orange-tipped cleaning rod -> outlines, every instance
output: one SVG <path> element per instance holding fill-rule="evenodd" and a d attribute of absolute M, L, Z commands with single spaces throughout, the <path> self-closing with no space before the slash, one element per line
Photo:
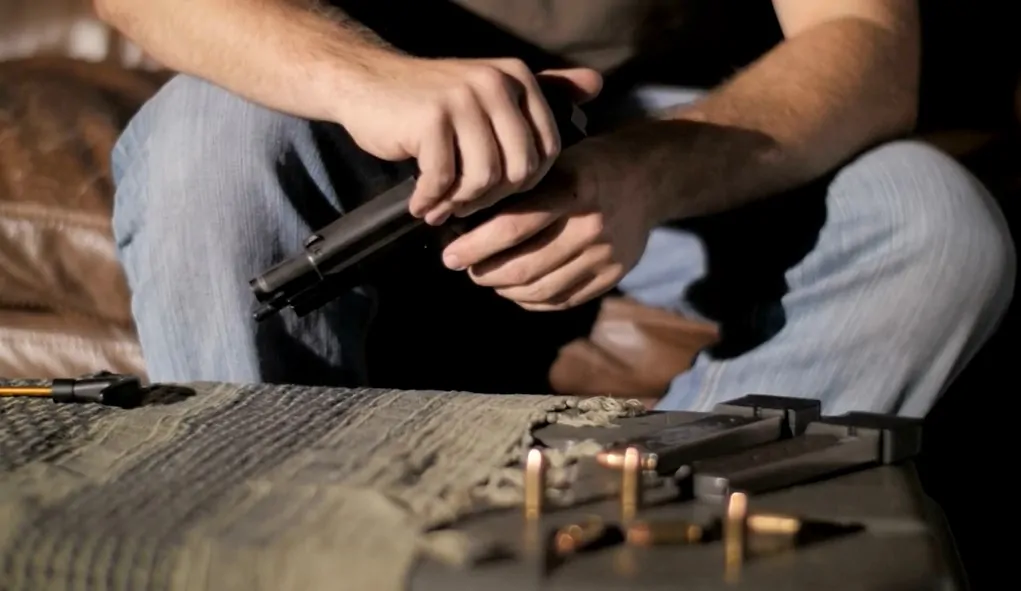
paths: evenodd
<path fill-rule="evenodd" d="M 48 397 L 52 395 L 52 389 L 48 387 L 30 386 L 22 387 L 0 387 L 0 397 Z"/>

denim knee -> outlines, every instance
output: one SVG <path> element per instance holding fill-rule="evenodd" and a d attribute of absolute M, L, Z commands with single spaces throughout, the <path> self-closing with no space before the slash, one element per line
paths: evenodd
<path fill-rule="evenodd" d="M 918 294 L 921 299 L 939 301 L 943 307 L 968 302 L 976 306 L 994 305 L 1004 308 L 1003 294 L 1013 292 L 1016 269 L 1015 247 L 1002 212 L 984 186 L 957 161 L 930 145 L 915 141 L 891 142 L 866 154 L 843 171 L 834 182 L 832 191 L 849 193 L 848 198 L 867 200 L 873 206 L 863 210 L 875 215 L 884 215 L 892 233 L 892 247 L 904 250 L 910 260 L 930 281 L 930 289 Z"/>
<path fill-rule="evenodd" d="M 367 304 L 352 295 L 330 313 L 301 318 L 281 317 L 258 325 L 250 314 L 255 303 L 248 281 L 298 247 L 310 231 L 310 223 L 294 207 L 286 180 L 295 177 L 303 179 L 302 191 L 333 196 L 307 122 L 258 106 L 206 82 L 179 75 L 136 115 L 114 150 L 116 189 L 114 223 L 118 252 L 132 291 L 132 309 L 151 379 L 160 380 L 275 381 L 289 383 L 356 383 L 352 376 L 361 371 L 360 347 Z"/>
<path fill-rule="evenodd" d="M 867 216 L 875 219 L 858 220 L 860 227 L 888 235 L 887 247 L 897 252 L 897 268 L 883 270 L 904 275 L 904 288 L 916 290 L 917 298 L 902 298 L 901 303 L 912 302 L 904 314 L 923 314 L 931 322 L 974 324 L 995 323 L 1005 311 L 1012 296 L 1016 271 L 1015 247 L 1002 212 L 986 188 L 958 162 L 929 144 L 905 140 L 886 144 L 863 155 L 839 173 L 831 186 L 830 209 L 847 208 L 845 212 L 830 212 L 840 216 Z M 863 265 L 869 264 L 868 252 L 858 254 Z"/>
<path fill-rule="evenodd" d="M 230 245 L 229 236 L 243 242 L 242 235 L 261 230 L 267 237 L 275 234 L 270 227 L 279 199 L 275 167 L 285 145 L 294 142 L 293 135 L 302 134 L 307 125 L 298 120 L 255 105 L 207 82 L 185 76 L 177 76 L 141 109 L 114 148 L 113 165 L 117 189 L 114 216 L 114 231 L 120 249 L 129 244 L 143 223 L 146 229 L 184 249 L 202 249 L 206 239 L 216 237 L 217 244 Z"/>

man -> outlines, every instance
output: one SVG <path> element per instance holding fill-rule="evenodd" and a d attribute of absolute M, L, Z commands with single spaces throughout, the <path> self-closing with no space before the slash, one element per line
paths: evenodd
<path fill-rule="evenodd" d="M 300 204 L 312 193 L 346 210 L 345 182 L 380 174 L 363 154 L 340 157 L 321 139 L 340 124 L 363 151 L 382 161 L 416 160 L 420 173 L 409 209 L 431 225 L 476 211 L 531 188 L 534 194 L 444 248 L 444 265 L 535 314 L 574 308 L 615 288 L 648 305 L 702 314 L 722 322 L 723 337 L 745 335 L 745 345 L 707 353 L 675 380 L 660 406 L 670 409 L 704 409 L 721 400 L 751 392 L 818 397 L 828 412 L 866 410 L 921 416 L 993 330 L 1012 296 L 1015 254 L 1001 215 L 985 189 L 949 157 L 919 141 L 896 140 L 912 130 L 916 112 L 920 47 L 917 3 L 903 0 L 773 0 L 784 40 L 702 97 L 667 89 L 630 94 L 648 114 L 563 150 L 537 80 L 569 86 L 579 101 L 593 99 L 616 72 L 639 72 L 637 82 L 671 80 L 672 69 L 701 58 L 647 60 L 644 51 L 665 57 L 713 3 L 606 0 L 458 0 L 468 12 L 563 58 L 562 66 L 535 74 L 513 54 L 490 59 L 427 58 L 390 39 L 415 28 L 431 32 L 454 56 L 464 30 L 447 18 L 418 21 L 440 2 L 393 3 L 374 13 L 366 2 L 335 2 L 332 9 L 311 0 L 97 0 L 99 12 L 163 64 L 182 73 L 139 113 L 115 149 L 117 241 L 133 294 L 133 309 L 152 380 L 315 381 L 308 371 L 281 362 L 293 349 L 312 354 L 339 384 L 359 382 L 363 337 L 372 303 L 358 290 L 302 322 L 289 320 L 268 338 L 250 318 L 249 278 L 298 248 L 302 239 L 327 221 Z M 782 267 L 772 275 L 757 267 L 764 252 L 787 243 Z M 790 239 L 813 219 L 817 229 L 807 239 Z M 730 306 L 743 308 L 733 329 L 726 326 Z"/>

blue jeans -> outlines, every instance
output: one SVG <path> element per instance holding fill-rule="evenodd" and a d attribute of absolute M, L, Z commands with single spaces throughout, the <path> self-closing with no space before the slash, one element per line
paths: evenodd
<path fill-rule="evenodd" d="M 923 142 L 903 140 L 870 149 L 815 185 L 737 211 L 656 229 L 640 262 L 618 288 L 644 303 L 720 322 L 723 344 L 701 354 L 690 370 L 676 377 L 661 404 L 662 409 L 706 409 L 721 401 L 753 392 L 819 398 L 829 414 L 858 410 L 923 416 L 996 327 L 1012 297 L 1016 255 L 1000 211 L 984 187 L 954 160 Z M 114 149 L 114 170 L 117 186 L 114 226 L 120 256 L 133 294 L 132 309 L 152 381 L 310 381 L 312 372 L 327 372 L 338 386 L 363 382 L 365 336 L 374 308 L 370 293 L 356 289 L 320 312 L 299 320 L 286 313 L 268 328 L 254 323 L 248 279 L 297 249 L 308 234 L 324 224 L 325 214 L 346 209 L 330 154 L 318 139 L 314 124 L 251 104 L 210 84 L 181 75 L 172 81 L 139 112 Z M 649 88 L 636 97 L 649 110 L 693 99 L 691 93 Z M 323 205 L 297 208 L 296 191 L 315 195 Z"/>

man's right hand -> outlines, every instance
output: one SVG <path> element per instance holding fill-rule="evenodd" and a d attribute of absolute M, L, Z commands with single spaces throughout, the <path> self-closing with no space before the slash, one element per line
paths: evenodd
<path fill-rule="evenodd" d="M 420 171 L 409 212 L 431 224 L 440 224 L 451 215 L 467 216 L 508 196 L 534 187 L 544 177 L 562 147 L 556 124 L 536 78 L 520 60 L 431 60 L 391 54 L 373 60 L 358 78 L 358 84 L 341 89 L 345 96 L 338 102 L 338 120 L 362 149 L 386 161 L 416 158 Z M 601 76 L 592 69 L 546 71 L 537 76 L 570 87 L 574 99 L 580 103 L 595 97 L 601 89 Z"/>
<path fill-rule="evenodd" d="M 307 119 L 331 120 L 344 126 L 361 148 L 383 160 L 417 159 L 421 172 L 410 212 L 438 224 L 450 215 L 468 215 L 516 192 L 532 188 L 547 171 L 561 148 L 557 129 L 535 77 L 520 60 L 428 60 L 406 56 L 337 8 L 315 0 L 196 0 L 183 10 L 179 0 L 92 0 L 99 14 L 169 69 L 203 78 L 261 105 Z M 593 70 L 573 69 L 539 74 L 574 88 L 578 103 L 595 96 L 601 88 L 601 77 Z"/>

